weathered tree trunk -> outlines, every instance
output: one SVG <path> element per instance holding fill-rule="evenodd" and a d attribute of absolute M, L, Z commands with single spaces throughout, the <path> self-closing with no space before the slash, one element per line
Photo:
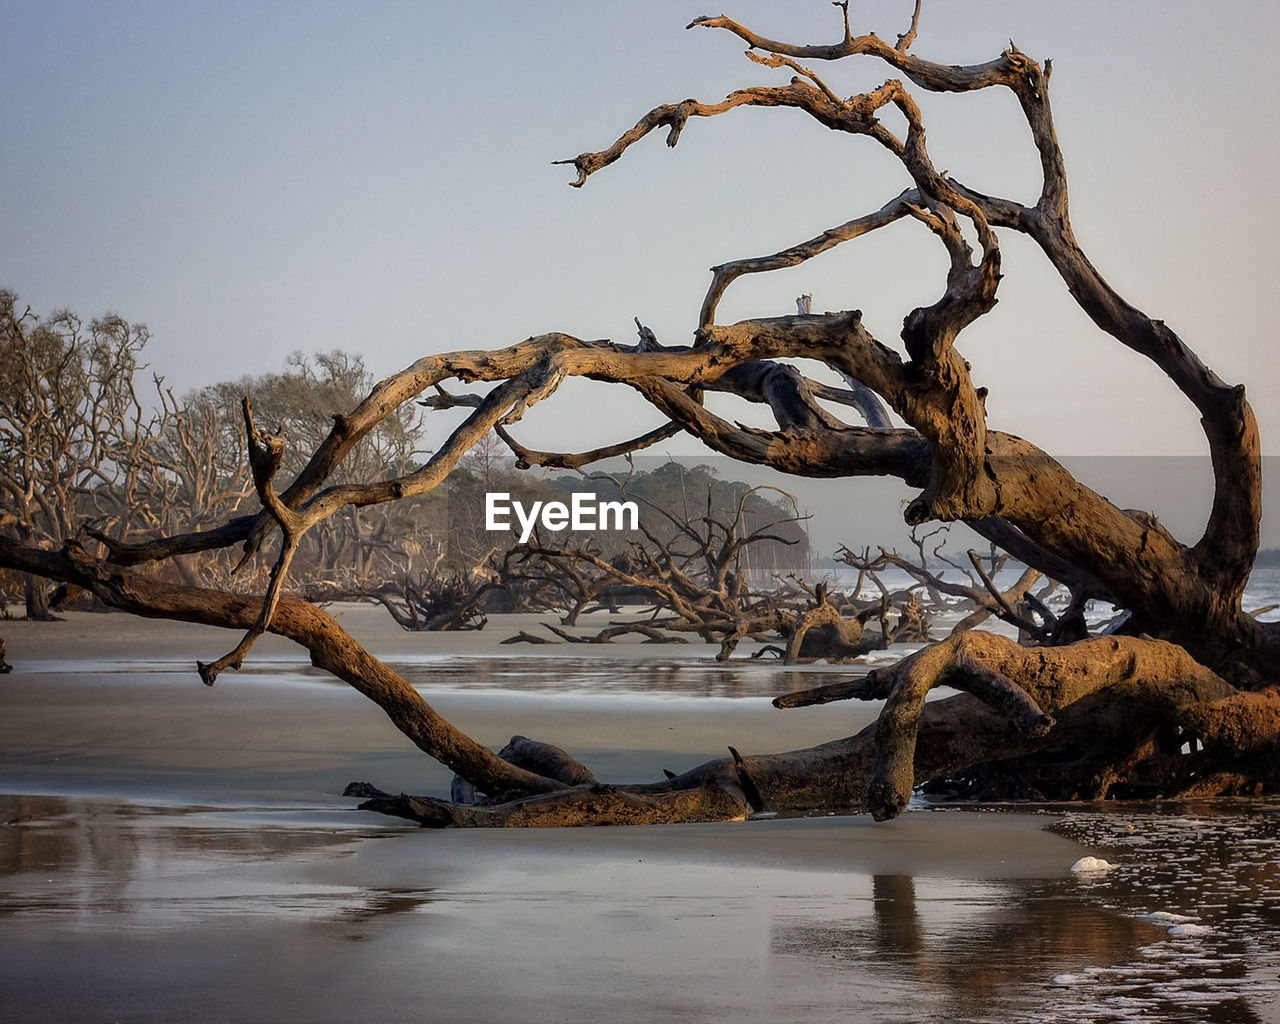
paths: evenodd
<path fill-rule="evenodd" d="M 1012 46 L 995 60 L 974 66 L 934 63 L 911 54 L 918 19 L 894 46 L 872 33 L 856 37 L 845 12 L 844 34 L 832 45 L 804 46 L 767 39 L 724 16 L 699 18 L 691 25 L 728 32 L 748 44 L 751 61 L 789 74 L 788 83 L 738 89 L 717 104 L 688 100 L 656 107 L 606 149 L 573 157 L 579 187 L 659 127 L 673 146 L 690 121 L 750 106 L 799 110 L 827 129 L 870 140 L 898 161 L 912 185 L 882 207 L 778 253 L 716 266 L 691 345 L 664 346 L 642 328 L 637 346 L 545 333 L 504 349 L 430 354 L 384 381 L 334 427 L 296 479 L 280 494 L 273 488 L 284 441 L 254 429 L 248 400 L 244 408 L 250 465 L 262 511 L 209 530 L 130 545 L 102 536 L 109 555 L 94 560 L 73 543 L 54 553 L 0 537 L 0 566 L 85 587 L 108 603 L 133 612 L 246 630 L 235 650 L 198 670 L 206 683 L 241 663 L 259 634 L 270 629 L 305 646 L 312 660 L 378 703 L 402 732 L 489 798 L 475 807 L 415 796 L 403 802 L 424 825 L 496 826 L 722 820 L 759 812 L 868 811 L 881 819 L 900 812 L 915 785 L 929 780 L 974 791 L 1089 797 L 1118 793 L 1224 793 L 1276 787 L 1280 751 L 1280 626 L 1246 614 L 1241 599 L 1260 543 L 1261 463 L 1257 424 L 1243 391 L 1215 375 L 1169 327 L 1123 301 L 1092 265 L 1072 233 L 1063 160 L 1049 104 L 1049 71 Z M 908 524 L 960 521 L 1073 593 L 1069 628 L 1027 631 L 1035 647 L 977 631 L 955 635 L 869 676 L 781 700 L 780 707 L 854 697 L 885 701 L 876 726 L 810 750 L 720 759 L 675 778 L 630 787 L 568 782 L 510 763 L 445 723 L 411 686 L 365 651 L 322 611 L 282 594 L 292 556 L 302 539 L 342 511 L 424 495 L 444 481 L 463 453 L 494 429 L 501 434 L 569 377 L 627 385 L 666 419 L 643 436 L 576 455 L 535 452 L 509 440 L 522 464 L 575 466 L 639 449 L 682 429 L 719 453 L 791 473 L 819 477 L 895 475 L 920 491 L 903 512 Z M 957 343 L 966 328 L 994 308 L 1002 274 L 1001 234 L 1030 236 L 1094 325 L 1161 371 L 1186 396 L 1202 425 L 1215 470 L 1212 508 L 1200 540 L 1184 545 L 1152 516 L 1116 507 L 1031 442 L 987 426 L 986 390 L 975 385 Z M 879 342 L 856 309 L 717 323 L 716 310 L 728 286 L 745 275 L 796 266 L 834 247 L 910 217 L 941 244 L 948 266 L 939 300 L 908 312 L 896 347 Z M 1019 103 L 1039 158 L 1043 185 L 1032 206 L 981 193 L 933 166 L 922 116 L 911 89 L 952 93 L 1007 88 Z M 441 397 L 474 410 L 422 466 L 371 484 L 329 484 L 330 477 L 360 442 L 404 403 L 450 380 L 494 384 L 484 395 Z M 720 641 L 723 657 L 764 618 L 745 612 L 724 560 L 696 595 L 665 565 L 647 579 L 610 569 L 621 582 L 649 587 L 675 609 L 674 625 Z M 254 597 L 165 583 L 129 566 L 242 544 L 251 558 L 276 529 L 283 536 L 266 595 Z M 899 75 L 866 93 L 841 98 L 803 62 L 848 58 L 877 60 Z M 706 391 L 723 391 L 767 408 L 778 426 L 770 431 L 726 421 L 703 404 Z M 1080 608 L 1097 598 L 1128 612 L 1127 635 L 1089 636 Z M 854 629 L 823 611 L 793 635 L 797 656 L 814 629 L 830 627 L 844 644 Z M 808 380 L 788 359 L 819 361 L 852 386 L 840 390 Z M 818 400 L 857 409 L 868 425 L 845 424 Z M 940 684 L 967 691 L 962 697 L 925 704 L 926 694 Z M 1017 619 L 1008 596 L 987 585 L 1000 612 Z"/>
<path fill-rule="evenodd" d="M 1167 642 L 1134 638 L 1104 638 L 1059 648 L 1026 649 L 1003 637 L 967 632 L 860 680 L 780 698 L 776 703 L 786 708 L 853 697 L 888 700 L 879 721 L 851 738 L 791 753 L 724 758 L 663 782 L 633 786 L 584 786 L 561 792 L 465 809 L 425 797 L 416 798 L 416 817 L 423 825 L 476 827 L 551 826 L 597 823 L 626 824 L 735 819 L 758 813 L 796 814 L 869 811 L 880 820 L 900 813 L 914 785 L 981 765 L 1010 776 L 992 795 L 1006 795 L 1014 782 L 1023 785 L 1024 795 L 1100 799 L 1123 778 L 1141 779 L 1144 795 L 1202 795 L 1205 791 L 1250 792 L 1280 783 L 1280 696 L 1238 691 Z M 969 691 L 967 695 L 925 704 L 926 693 L 939 684 Z M 1199 750 L 1184 755 L 1162 743 L 1162 734 L 1196 739 Z M 1054 782 L 1048 795 L 1030 788 L 1044 777 Z"/>
<path fill-rule="evenodd" d="M 49 581 L 27 572 L 24 576 L 24 591 L 26 614 L 27 619 L 33 621 L 54 621 L 55 617 L 51 610 L 49 600 Z"/>

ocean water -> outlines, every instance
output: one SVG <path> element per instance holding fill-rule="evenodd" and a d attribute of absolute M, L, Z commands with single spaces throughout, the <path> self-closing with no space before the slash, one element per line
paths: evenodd
<path fill-rule="evenodd" d="M 1245 591 L 1242 603 L 1246 612 L 1261 612 L 1257 617 L 1262 621 L 1280 621 L 1280 564 L 1264 564 L 1255 567 Z M 952 611 L 935 615 L 936 634 L 948 628 L 972 608 L 962 598 L 947 599 Z M 880 574 L 882 581 L 892 590 L 907 589 L 917 582 L 903 570 L 892 567 Z M 1092 602 L 1086 611 L 1087 618 L 1094 626 L 1114 616 L 1115 610 L 1111 605 L 1101 602 Z M 955 567 L 934 565 L 932 569 L 946 581 L 969 585 L 969 581 Z M 1014 570 L 1007 569 L 996 575 L 994 582 L 1003 588 L 1012 585 L 1020 574 L 1021 568 Z M 856 580 L 856 572 L 846 567 L 837 567 L 841 570 L 833 577 L 838 585 L 851 586 Z M 1059 588 L 1047 603 L 1055 611 L 1065 607 L 1068 598 L 1064 588 Z M 879 591 L 869 582 L 865 582 L 859 596 L 865 600 L 879 597 Z M 1013 630 L 991 618 L 981 628 L 1013 634 Z"/>
<path fill-rule="evenodd" d="M 1255 567 L 1245 593 L 1244 604 L 1245 610 L 1250 612 L 1265 608 L 1270 609 L 1257 616 L 1262 621 L 1280 621 L 1280 564 L 1270 564 Z"/>
<path fill-rule="evenodd" d="M 1152 930 L 1151 940 L 1122 956 L 1100 957 L 1051 979 L 1054 1016 L 1038 1015 L 1028 1019 L 1073 1022 L 1152 1020 L 1199 1022 L 1274 1019 L 1280 974 L 1280 806 L 1273 802 L 1217 801 L 1198 804 L 1118 805 L 1068 813 L 1053 830 L 1106 853 L 1115 867 L 1079 883 L 1081 894 L 1102 909 L 1142 922 Z"/>

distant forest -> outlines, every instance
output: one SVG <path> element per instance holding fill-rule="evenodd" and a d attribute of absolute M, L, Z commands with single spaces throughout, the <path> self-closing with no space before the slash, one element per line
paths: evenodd
<path fill-rule="evenodd" d="M 203 530 L 258 510 L 246 449 L 241 397 L 250 396 L 258 423 L 286 438 L 279 478 L 282 487 L 299 473 L 340 416 L 355 408 L 378 383 L 359 354 L 341 351 L 289 357 L 283 371 L 217 382 L 179 396 L 146 367 L 147 328 L 113 315 L 87 321 L 68 311 L 41 318 L 22 308 L 14 294 L 0 291 L 0 532 L 19 542 L 55 550 L 71 540 L 95 553 L 114 543 Z M 370 591 L 432 572 L 468 573 L 498 561 L 517 544 L 517 534 L 485 531 L 484 492 L 506 491 L 522 502 L 564 500 L 573 490 L 596 493 L 601 500 L 636 500 L 642 531 L 575 536 L 565 531 L 541 536 L 542 543 L 588 548 L 609 559 L 619 556 L 633 541 L 671 542 L 680 521 L 713 516 L 751 531 L 772 523 L 778 540 L 752 545 L 745 570 L 754 576 L 804 571 L 810 553 L 804 525 L 782 493 L 721 479 L 711 467 L 670 464 L 628 475 L 524 472 L 504 443 L 492 434 L 459 462 L 444 486 L 415 500 L 366 508 L 348 507 L 306 534 L 290 576 L 295 590 L 327 593 Z M 411 472 L 431 455 L 426 409 L 411 403 L 379 422 L 344 462 L 334 482 L 366 483 Z M 261 590 L 271 558 L 237 568 L 238 552 L 222 550 L 181 556 L 154 570 L 187 583 Z M 0 612 L 8 601 L 24 601 L 37 618 L 47 613 L 45 586 L 14 571 L 0 572 Z"/>

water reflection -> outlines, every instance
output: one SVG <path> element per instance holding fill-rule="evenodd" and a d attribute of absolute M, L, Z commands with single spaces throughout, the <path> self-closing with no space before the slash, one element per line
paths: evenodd
<path fill-rule="evenodd" d="M 712 662 L 638 660 L 557 656 L 553 657 L 515 657 L 455 658 L 393 664 L 411 684 L 425 691 L 451 690 L 486 691 L 498 690 L 546 694 L 642 694 L 711 698 L 768 698 L 821 683 L 812 670 L 803 671 L 762 663 L 723 665 Z M 847 677 L 866 670 L 866 666 L 829 667 Z"/>
<path fill-rule="evenodd" d="M 889 993 L 910 994 L 910 1011 L 900 1016 L 891 1001 L 879 1010 L 886 1019 L 914 1020 L 937 1013 L 955 1021 L 1095 1022 L 1144 1021 L 1196 1024 L 1271 1020 L 1280 987 L 1280 819 L 1274 806 L 1228 804 L 1206 809 L 1118 809 L 1072 813 L 1054 829 L 1107 854 L 1118 867 L 1096 878 L 994 883 L 956 883 L 887 874 L 874 876 L 870 916 L 829 921 L 783 919 L 774 924 L 773 953 L 822 964 L 830 971 L 865 973 Z"/>
<path fill-rule="evenodd" d="M 240 814 L 194 808 L 118 804 L 108 801 L 57 797 L 0 795 L 0 920 L 36 915 L 87 929 L 153 929 L 225 917 L 334 917 L 356 922 L 419 908 L 430 900 L 429 890 L 386 890 L 298 883 L 292 874 L 298 862 L 336 858 L 361 838 L 394 834 L 398 829 L 301 827 L 285 813 L 276 826 L 262 824 L 273 815 L 258 809 Z M 279 862 L 286 870 L 272 871 Z"/>
<path fill-rule="evenodd" d="M 1044 993 L 1027 991 L 1027 979 L 1050 979 L 1066 962 L 1113 962 L 1154 937 L 1156 929 L 1146 923 L 1114 914 L 1077 899 L 1058 898 L 1043 884 L 960 885 L 899 875 L 874 876 L 871 918 L 818 923 L 790 921 L 775 928 L 773 947 L 777 954 L 816 957 L 828 962 L 833 970 L 868 972 L 880 983 L 888 982 L 912 994 L 911 1014 L 894 1019 L 919 1019 L 923 1008 L 955 1020 L 1007 1019 L 1045 999 Z"/>
<path fill-rule="evenodd" d="M 1053 980 L 1070 994 L 1065 1001 L 1075 1011 L 1067 1020 L 1122 1019 L 1091 1016 L 1098 1008 L 1125 1007 L 1168 1021 L 1260 1021 L 1254 1006 L 1272 1003 L 1280 984 L 1280 809 L 1270 802 L 1251 805 L 1233 800 L 1071 813 L 1056 829 L 1076 840 L 1103 850 L 1118 867 L 1087 884 L 1088 897 L 1107 910 L 1144 919 L 1159 928 L 1159 936 L 1126 959 L 1092 964 L 1082 970 L 1059 975 Z"/>
<path fill-rule="evenodd" d="M 616 971 L 615 956 L 651 958 L 643 976 L 710 970 L 715 985 L 743 970 L 741 957 L 790 977 L 788 996 L 814 988 L 829 1000 L 856 992 L 855 1019 L 1041 1022 L 1258 1022 L 1274 1019 L 1280 978 L 1280 815 L 1275 804 L 1228 803 L 1172 807 L 1108 807 L 1069 811 L 1055 828 L 1118 865 L 1110 874 L 1089 878 L 955 879 L 778 864 L 724 865 L 714 863 L 713 831 L 745 826 L 702 827 L 701 832 L 647 832 L 635 858 L 607 844 L 564 870 L 559 860 L 589 835 L 569 834 L 508 844 L 486 870 L 447 877 L 413 853 L 438 837 L 412 833 L 401 848 L 372 847 L 396 855 L 382 870 L 354 873 L 379 885 L 333 884 L 330 870 L 300 871 L 299 865 L 330 866 L 355 850 L 355 839 L 392 833 L 368 828 L 339 830 L 290 812 L 129 805 L 89 799 L 0 796 L 0 925 L 11 937 L 79 932 L 98 942 L 128 935 L 192 936 L 222 922 L 243 933 L 246 919 L 300 926 L 293 935 L 321 935 L 344 944 L 395 937 L 381 951 L 407 943 L 466 963 L 471 949 L 494 949 L 527 966 L 526 931 L 536 927 L 593 960 L 602 983 Z M 673 849 L 683 837 L 699 852 L 683 872 Z M 708 942 L 732 948 L 725 962 L 699 960 Z M 752 934 L 769 938 L 754 962 Z M 459 856 L 479 849 L 461 842 L 449 848 Z"/>
<path fill-rule="evenodd" d="M 392 888 L 370 888 L 365 891 L 365 899 L 361 904 L 347 908 L 342 913 L 343 919 L 353 922 L 369 922 L 381 918 L 396 916 L 414 912 L 424 907 L 436 898 L 433 889 Z"/>

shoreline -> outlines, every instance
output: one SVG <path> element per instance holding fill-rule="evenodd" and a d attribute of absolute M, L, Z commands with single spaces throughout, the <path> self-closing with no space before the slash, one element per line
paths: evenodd
<path fill-rule="evenodd" d="M 0 678 L 0 788 L 110 795 L 113 775 L 144 791 L 189 792 L 191 804 L 294 790 L 309 799 L 337 799 L 349 781 L 367 781 L 387 790 L 446 795 L 453 774 L 422 754 L 363 695 L 311 666 L 304 651 L 279 637 L 263 637 L 240 672 L 225 672 L 214 687 L 204 687 L 194 670 L 195 659 L 223 651 L 234 631 L 112 614 L 70 613 L 63 623 L 9 623 L 11 674 Z M 497 644 L 528 616 L 474 634 L 405 634 L 380 608 L 347 605 L 337 609 L 345 626 L 414 684 L 438 712 L 462 730 L 497 750 L 518 733 L 557 744 L 588 764 L 602 781 L 620 783 L 661 779 L 663 769 L 680 772 L 725 754 L 729 744 L 750 752 L 807 748 L 857 731 L 873 720 L 879 704 L 777 711 L 768 704 L 771 695 L 804 686 L 814 669 L 675 661 L 669 649 L 629 642 L 589 650 L 568 644 L 530 663 L 522 650 Z"/>
<path fill-rule="evenodd" d="M 241 670 L 204 687 L 193 662 L 230 648 L 233 632 L 84 612 L 62 624 L 6 623 L 13 671 L 0 681 L 0 1003 L 12 1021 L 334 1021 L 588 1021 L 817 1020 L 1094 1021 L 1094 1000 L 1128 999 L 1139 976 L 1160 1021 L 1206 1020 L 1199 1007 L 1248 998 L 1248 1020 L 1276 1020 L 1267 915 L 1280 914 L 1280 809 L 1200 823 L 1191 807 L 1163 817 L 1125 808 L 915 808 L 885 824 L 861 815 L 608 828 L 432 831 L 357 809 L 341 788 L 357 778 L 397 791 L 447 793 L 450 774 L 413 747 L 368 699 L 310 668 L 303 651 L 267 637 Z M 879 705 L 850 702 L 779 712 L 768 697 L 856 667 L 798 667 L 685 659 L 689 650 L 628 643 L 591 649 L 502 647 L 498 621 L 481 634 L 403 634 L 379 608 L 344 608 L 343 624 L 420 688 L 437 710 L 482 742 L 500 747 L 516 731 L 561 745 L 607 781 L 641 781 L 723 756 L 728 743 L 749 751 L 797 749 L 853 733 L 875 718 Z M 1074 877 L 1070 865 L 1088 853 L 1119 861 L 1114 880 Z M 1192 875 L 1167 875 L 1164 855 L 1203 834 Z M 1207 930 L 1196 946 L 1170 936 L 1156 911 Z M 1239 873 L 1223 882 L 1221 850 L 1241 836 Z M 1258 953 L 1239 954 L 1232 929 L 1247 921 Z M 1220 929 L 1209 916 L 1236 902 L 1245 916 Z M 1154 846 L 1115 854 L 1112 844 L 1151 835 Z M 1195 989 L 1203 963 L 1215 963 L 1216 989 Z M 1071 818 L 1076 839 L 1044 827 Z"/>
<path fill-rule="evenodd" d="M 445 632 L 407 631 L 400 628 L 383 608 L 375 604 L 348 602 L 323 606 L 341 625 L 379 659 L 402 662 L 418 659 L 507 656 L 539 660 L 604 654 L 629 661 L 676 660 L 683 662 L 713 662 L 718 647 L 691 636 L 687 644 L 653 644 L 638 636 L 624 636 L 608 644 L 501 644 L 523 629 L 534 633 L 543 622 L 557 620 L 553 613 L 494 613 L 483 629 Z M 117 611 L 97 612 L 68 611 L 59 613 L 64 621 L 40 622 L 17 619 L 0 621 L 0 634 L 8 643 L 8 660 L 17 668 L 22 661 L 35 663 L 101 657 L 116 661 L 187 661 L 210 657 L 234 646 L 243 631 L 163 619 L 148 619 Z M 245 664 L 250 668 L 255 660 L 308 659 L 302 648 L 269 632 L 257 641 Z M 583 633 L 599 629 L 619 617 L 639 617 L 639 608 L 615 614 L 601 611 L 581 616 L 576 630 Z M 760 645 L 746 640 L 730 665 L 751 671 L 777 668 L 776 661 L 753 661 L 745 656 Z M 818 665 L 790 666 L 791 671 L 849 673 L 851 666 Z"/>

